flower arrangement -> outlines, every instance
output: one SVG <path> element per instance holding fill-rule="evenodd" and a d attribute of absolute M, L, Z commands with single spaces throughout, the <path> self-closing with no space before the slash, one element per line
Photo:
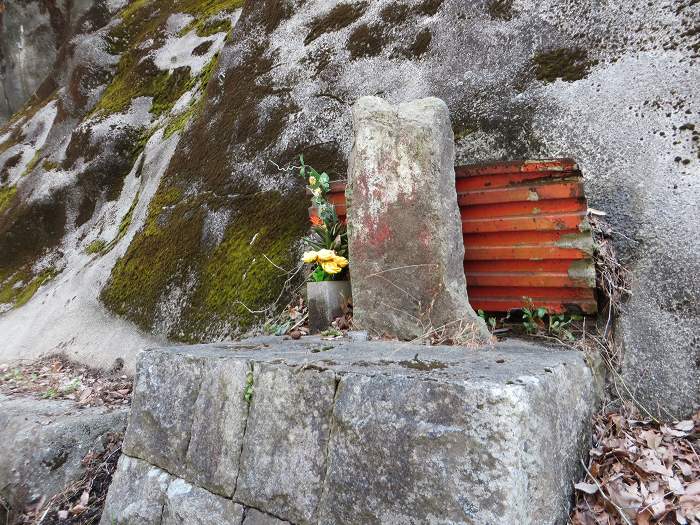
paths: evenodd
<path fill-rule="evenodd" d="M 336 213 L 334 205 L 327 200 L 326 196 L 330 188 L 329 176 L 325 173 L 319 173 L 314 169 L 304 163 L 303 156 L 300 156 L 300 175 L 305 181 L 312 195 L 311 201 L 317 212 L 311 216 L 311 234 L 303 239 L 307 248 L 303 255 L 303 263 L 316 265 L 311 275 L 311 280 L 317 282 L 335 280 L 342 280 L 346 277 L 348 265 L 348 245 L 346 225 L 340 221 Z"/>

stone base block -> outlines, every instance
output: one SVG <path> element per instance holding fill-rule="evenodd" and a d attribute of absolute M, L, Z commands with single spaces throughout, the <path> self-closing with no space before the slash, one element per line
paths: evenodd
<path fill-rule="evenodd" d="M 22 512 L 27 504 L 38 501 L 43 497 L 48 500 L 82 477 L 85 472 L 81 461 L 90 450 L 102 450 L 103 440 L 108 433 L 121 433 L 125 430 L 128 408 L 95 407 L 85 408 L 72 401 L 42 400 L 25 397 L 9 397 L 0 395 L 0 504 L 0 523 L 13 523 L 11 515 Z"/>
<path fill-rule="evenodd" d="M 124 451 L 127 456 L 110 491 L 108 510 L 118 523 L 161 523 L 175 511 L 167 511 L 176 478 L 244 511 L 239 515 L 253 524 L 265 519 L 301 524 L 395 524 L 414 523 L 467 524 L 565 524 L 573 488 L 589 446 L 590 418 L 596 406 L 593 377 L 581 354 L 513 342 L 487 350 L 306 338 L 296 342 L 265 338 L 232 345 L 209 345 L 150 350 L 141 357 Z M 156 521 L 144 521 L 151 511 L 129 512 L 127 506 L 139 501 L 138 509 L 153 508 Z M 146 475 L 157 488 L 140 481 Z M 127 467 L 134 461 L 142 470 Z"/>

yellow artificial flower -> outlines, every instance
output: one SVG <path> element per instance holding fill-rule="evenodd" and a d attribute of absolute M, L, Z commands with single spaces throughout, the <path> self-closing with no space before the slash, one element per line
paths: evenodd
<path fill-rule="evenodd" d="M 336 257 L 335 251 L 326 249 L 322 249 L 317 252 L 317 256 L 318 262 L 322 263 L 332 261 Z"/>
<path fill-rule="evenodd" d="M 343 269 L 334 262 L 336 261 L 330 260 L 330 261 L 322 262 L 321 264 L 322 268 L 326 273 L 331 274 L 331 275 L 340 273 Z"/>
<path fill-rule="evenodd" d="M 322 193 L 320 188 L 317 188 L 313 190 L 313 194 L 317 197 L 320 197 Z"/>
<path fill-rule="evenodd" d="M 309 184 L 312 186 L 314 186 L 316 183 L 317 182 L 315 177 L 313 176 L 312 175 L 309 179 Z"/>
<path fill-rule="evenodd" d="M 335 256 L 333 260 L 334 263 L 341 268 L 343 268 L 347 267 L 349 263 L 347 259 L 345 257 L 339 256 Z"/>
<path fill-rule="evenodd" d="M 308 251 L 304 253 L 302 258 L 303 262 L 308 264 L 316 262 L 317 256 L 318 256 L 317 252 L 313 251 Z"/>

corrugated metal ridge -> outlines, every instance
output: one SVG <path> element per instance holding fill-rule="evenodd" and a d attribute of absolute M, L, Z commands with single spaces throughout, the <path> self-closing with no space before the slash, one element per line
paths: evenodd
<path fill-rule="evenodd" d="M 587 205 L 581 173 L 573 159 L 543 159 L 479 164 L 455 167 L 456 187 L 461 216 L 465 253 L 464 267 L 470 301 L 474 308 L 492 312 L 506 311 L 524 306 L 526 296 L 537 306 L 542 306 L 553 312 L 575 311 L 587 313 L 596 312 L 594 263 L 592 259 L 593 243 L 587 220 Z M 346 214 L 345 199 L 345 180 L 331 183 L 329 200 L 335 204 L 338 215 L 342 217 Z"/>

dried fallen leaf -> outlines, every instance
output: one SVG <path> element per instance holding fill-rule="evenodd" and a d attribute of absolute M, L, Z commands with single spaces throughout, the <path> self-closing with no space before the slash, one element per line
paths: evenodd
<path fill-rule="evenodd" d="M 640 432 L 640 437 L 645 441 L 647 446 L 652 449 L 655 449 L 659 447 L 662 441 L 663 437 L 662 435 L 657 433 L 652 430 L 648 430 Z"/>
<path fill-rule="evenodd" d="M 579 482 L 574 485 L 575 489 L 584 492 L 588 494 L 593 494 L 597 492 L 598 490 L 598 486 L 594 484 L 582 482 Z"/>
<path fill-rule="evenodd" d="M 693 496 L 700 495 L 700 480 L 690 483 L 685 489 L 685 494 L 689 496 Z"/>
<path fill-rule="evenodd" d="M 685 494 L 685 490 L 682 483 L 675 477 L 670 477 L 668 481 L 669 488 L 674 494 L 679 496 Z"/>
<path fill-rule="evenodd" d="M 675 425 L 674 426 L 675 429 L 684 432 L 690 432 L 694 429 L 695 425 L 693 421 L 691 420 L 687 420 L 679 422 Z"/>

